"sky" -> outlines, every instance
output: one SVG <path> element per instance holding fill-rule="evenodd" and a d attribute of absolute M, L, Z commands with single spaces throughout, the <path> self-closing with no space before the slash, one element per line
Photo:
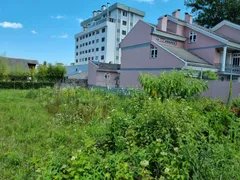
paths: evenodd
<path fill-rule="evenodd" d="M 171 14 L 174 10 L 181 9 L 181 13 L 182 17 L 187 10 L 184 4 L 184 0 L 106 0 L 0 0 L 0 56 L 5 56 L 9 57 L 30 59 L 37 60 L 41 63 L 45 61 L 52 63 L 60 62 L 64 64 L 74 63 L 75 45 L 74 35 L 82 31 L 80 24 L 80 22 L 89 18 L 92 16 L 92 11 L 100 9 L 103 4 L 107 4 L 109 2 L 111 5 L 117 2 L 145 11 L 146 15 L 144 21 L 150 22 L 156 24 L 159 17 L 166 14 Z"/>

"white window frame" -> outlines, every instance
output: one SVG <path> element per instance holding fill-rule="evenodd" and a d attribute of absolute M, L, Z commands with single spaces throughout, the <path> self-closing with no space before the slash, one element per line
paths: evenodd
<path fill-rule="evenodd" d="M 110 73 L 104 73 L 104 79 L 110 79 Z"/>
<path fill-rule="evenodd" d="M 189 31 L 189 43 L 196 43 L 197 41 L 197 33 L 193 31 Z M 195 36 L 195 40 L 194 38 Z"/>
<path fill-rule="evenodd" d="M 158 50 L 155 46 L 151 45 L 150 46 L 150 58 L 153 59 L 157 58 L 158 52 Z"/>

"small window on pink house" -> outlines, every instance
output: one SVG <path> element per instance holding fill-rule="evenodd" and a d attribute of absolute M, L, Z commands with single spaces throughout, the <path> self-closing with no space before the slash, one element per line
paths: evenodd
<path fill-rule="evenodd" d="M 149 46 L 151 46 L 150 49 L 150 57 L 154 59 L 155 58 L 157 58 L 157 48 L 155 46 L 151 45 Z"/>
<path fill-rule="evenodd" d="M 189 32 L 189 43 L 195 43 L 197 39 L 197 35 L 196 32 L 190 31 Z"/>

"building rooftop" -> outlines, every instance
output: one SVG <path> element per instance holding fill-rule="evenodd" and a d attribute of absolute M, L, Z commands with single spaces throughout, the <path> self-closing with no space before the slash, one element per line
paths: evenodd
<path fill-rule="evenodd" d="M 125 5 L 118 3 L 117 3 L 113 4 L 113 5 L 109 7 L 109 12 L 115 9 L 120 9 L 131 12 L 138 15 L 143 17 L 145 16 L 145 12 L 142 11 L 131 7 L 129 7 Z M 107 9 L 103 11 L 99 14 L 94 17 L 90 18 L 86 20 L 81 23 L 81 26 L 84 26 L 88 24 L 89 22 L 98 20 L 99 19 L 104 15 L 107 14 Z"/>

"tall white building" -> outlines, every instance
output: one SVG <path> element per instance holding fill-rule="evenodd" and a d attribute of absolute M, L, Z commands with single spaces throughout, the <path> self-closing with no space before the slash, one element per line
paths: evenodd
<path fill-rule="evenodd" d="M 93 11 L 93 17 L 86 20 L 81 23 L 83 30 L 82 32 L 75 35 L 75 63 L 79 65 L 82 64 L 88 64 L 88 61 L 93 60 L 101 62 L 109 63 L 113 63 L 120 64 L 121 57 L 121 53 L 119 48 L 119 44 L 137 22 L 145 16 L 145 12 L 117 3 L 107 8 L 104 4 L 101 8 L 101 10 Z"/>

